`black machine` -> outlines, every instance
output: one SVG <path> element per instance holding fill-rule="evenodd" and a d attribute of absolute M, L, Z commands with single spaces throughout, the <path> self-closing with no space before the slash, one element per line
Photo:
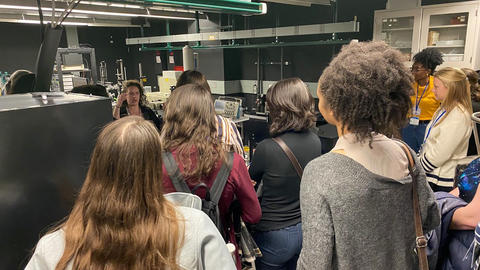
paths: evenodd
<path fill-rule="evenodd" d="M 77 194 L 84 180 L 89 163 L 89 158 L 99 132 L 103 126 L 112 120 L 111 100 L 107 98 L 74 94 L 52 93 L 19 94 L 0 97 L 0 178 L 0 238 L 3 242 L 0 246 L 0 269 L 23 269 L 28 261 L 32 250 L 42 234 L 46 232 L 51 225 L 65 217 L 70 211 Z"/>
<path fill-rule="evenodd" d="M 35 91 L 39 92 L 43 92 L 50 91 L 50 87 L 52 78 L 53 68 L 58 48 L 63 31 L 63 26 L 58 25 L 54 28 L 51 27 L 51 24 L 47 24 L 45 28 L 44 37 L 43 41 L 41 45 L 37 56 L 36 65 L 36 72 Z"/>

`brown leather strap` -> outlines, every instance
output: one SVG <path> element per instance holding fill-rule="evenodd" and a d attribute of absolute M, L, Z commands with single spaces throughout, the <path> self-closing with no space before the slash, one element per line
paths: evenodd
<path fill-rule="evenodd" d="M 297 159 L 293 153 L 290 149 L 282 139 L 278 137 L 274 137 L 276 138 L 272 138 L 282 149 L 289 159 L 294 167 L 300 179 L 301 179 L 303 174 L 303 170 Z"/>
<path fill-rule="evenodd" d="M 403 150 L 407 156 L 409 161 L 409 171 L 412 178 L 413 198 L 413 202 L 414 218 L 416 238 L 415 242 L 416 250 L 419 261 L 419 270 L 429 270 L 428 263 L 426 252 L 427 240 L 423 234 L 422 223 L 420 212 L 419 201 L 417 189 L 417 180 L 414 173 L 414 163 L 413 158 L 410 151 L 404 142 L 399 141 L 401 146 Z"/>

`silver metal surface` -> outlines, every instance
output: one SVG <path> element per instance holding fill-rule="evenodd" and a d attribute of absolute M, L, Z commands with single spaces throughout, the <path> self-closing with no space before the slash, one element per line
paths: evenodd
<path fill-rule="evenodd" d="M 334 33 L 357 32 L 359 31 L 359 22 L 355 21 L 350 21 L 348 22 L 320 24 L 283 27 L 246 30 L 219 32 L 201 33 L 200 37 L 196 34 L 169 35 L 165 36 L 157 36 L 138 38 L 132 38 L 126 39 L 126 45 L 149 44 L 175 42 L 209 41 L 216 40 L 242 39 L 286 36 L 323 34 Z"/>
<path fill-rule="evenodd" d="M 62 68 L 62 62 L 63 64 L 62 56 L 65 55 L 74 53 L 75 54 L 86 54 L 90 56 L 90 70 L 85 71 L 90 72 L 90 76 L 94 85 L 98 83 L 97 63 L 96 63 L 95 48 L 58 48 L 57 51 L 56 59 L 57 73 L 61 91 L 64 91 L 63 73 Z"/>

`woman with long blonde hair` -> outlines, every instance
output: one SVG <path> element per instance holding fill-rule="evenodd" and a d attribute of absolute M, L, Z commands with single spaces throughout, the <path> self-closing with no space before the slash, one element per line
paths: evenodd
<path fill-rule="evenodd" d="M 472 106 L 469 83 L 465 74 L 462 70 L 455 68 L 448 67 L 439 70 L 434 75 L 434 87 L 433 91 L 437 100 L 442 103 L 435 113 L 433 119 L 427 127 L 422 148 L 419 154 L 420 160 L 425 171 L 430 185 L 434 191 L 450 191 L 453 187 L 453 181 L 456 166 L 459 160 L 466 157 L 469 139 L 472 131 L 472 124 L 471 120 Z"/>
<path fill-rule="evenodd" d="M 162 167 L 160 136 L 152 123 L 136 116 L 122 118 L 106 126 L 100 134 L 92 155 L 91 162 L 85 181 L 71 213 L 63 223 L 41 239 L 26 269 L 170 269 L 174 270 L 187 269 L 234 269 L 234 263 L 220 235 L 208 217 L 202 212 L 192 208 L 176 207 L 167 201 L 163 195 L 161 165 Z"/>
<path fill-rule="evenodd" d="M 222 225 L 220 229 L 226 241 L 236 245 L 232 223 L 228 215 L 234 196 L 239 202 L 241 210 L 241 216 L 246 223 L 256 223 L 260 220 L 261 214 L 260 206 L 243 159 L 238 153 L 224 153 L 221 140 L 216 136 L 216 125 L 215 112 L 210 91 L 198 84 L 187 84 L 175 89 L 167 102 L 164 115 L 165 122 L 162 131 L 162 145 L 177 165 L 181 176 L 190 190 L 195 190 L 196 194 L 202 198 L 206 198 L 207 190 L 211 188 L 223 164 L 227 162 L 227 157 L 233 157 L 232 165 L 218 203 L 220 218 Z M 164 164 L 163 171 L 163 176 L 164 189 L 166 193 L 177 191 Z M 240 268 L 240 262 L 237 256 L 237 268 Z"/>

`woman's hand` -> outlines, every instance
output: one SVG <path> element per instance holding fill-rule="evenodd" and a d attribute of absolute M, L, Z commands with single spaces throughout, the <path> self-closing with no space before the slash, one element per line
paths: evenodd
<path fill-rule="evenodd" d="M 118 98 L 117 100 L 117 104 L 116 106 L 120 107 L 127 98 L 126 93 L 121 93 Z"/>

